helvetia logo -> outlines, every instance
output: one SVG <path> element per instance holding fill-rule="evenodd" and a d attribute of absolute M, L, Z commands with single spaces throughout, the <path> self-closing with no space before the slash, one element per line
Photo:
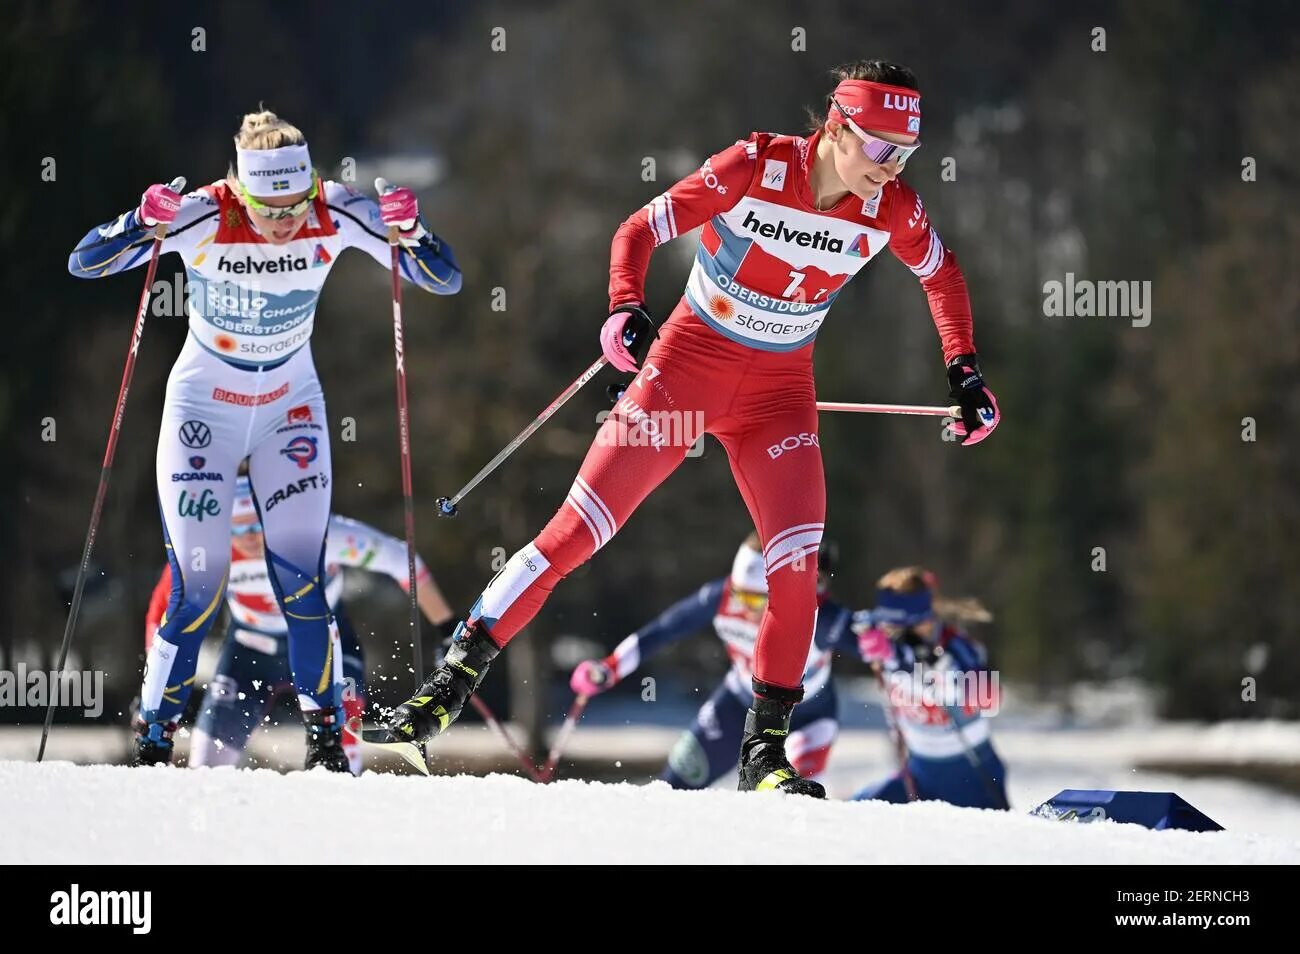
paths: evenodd
<path fill-rule="evenodd" d="M 223 255 L 218 259 L 217 270 L 235 274 L 250 274 L 277 273 L 308 270 L 309 266 L 307 258 L 303 256 L 296 257 L 286 254 L 276 259 L 261 260 L 246 256 L 242 259 L 229 259 Z"/>
<path fill-rule="evenodd" d="M 870 257 L 871 253 L 869 239 L 867 233 L 861 233 L 850 242 L 845 254 L 855 257 Z"/>
<path fill-rule="evenodd" d="M 317 244 L 311 265 L 314 268 L 329 264 L 333 260 L 330 255 L 324 248 L 322 244 Z"/>
<path fill-rule="evenodd" d="M 843 253 L 843 240 L 831 237 L 830 230 L 821 230 L 817 232 L 809 232 L 788 228 L 783 219 L 774 224 L 762 222 L 751 208 L 742 223 L 742 227 L 764 237 L 773 238 L 786 243 L 836 253 Z"/>

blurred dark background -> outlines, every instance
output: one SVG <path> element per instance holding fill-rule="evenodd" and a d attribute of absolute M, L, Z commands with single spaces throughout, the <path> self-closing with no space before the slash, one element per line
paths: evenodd
<path fill-rule="evenodd" d="M 838 63 L 877 56 L 908 64 L 922 81 L 926 143 L 906 172 L 969 280 L 983 365 L 1006 418 L 996 436 L 972 451 L 941 441 L 934 420 L 825 415 L 820 436 L 829 478 L 829 531 L 843 551 L 834 591 L 847 604 L 869 606 L 876 577 L 904 562 L 932 566 L 948 594 L 979 596 L 997 616 L 982 632 L 1005 679 L 1046 700 L 1081 682 L 1141 681 L 1170 718 L 1300 717 L 1300 461 L 1298 191 L 1300 13 L 1277 2 L 978 3 L 694 2 L 138 4 L 13 0 L 0 14 L 0 139 L 9 191 L 0 207 L 1 268 L 8 305 L 0 398 L 0 584 L 7 617 L 0 632 L 4 666 L 51 664 L 63 627 L 144 270 L 94 283 L 70 278 L 65 257 L 89 228 L 132 206 L 147 185 L 184 174 L 192 188 L 224 175 L 240 117 L 262 102 L 307 132 L 321 174 L 338 179 L 350 159 L 362 189 L 378 174 L 417 187 L 427 219 L 454 248 L 466 278 L 458 297 L 405 295 L 419 545 L 458 610 L 559 505 L 595 429 L 605 377 L 579 395 L 447 521 L 434 517 L 433 498 L 454 491 L 599 353 L 596 333 L 605 314 L 609 240 L 621 219 L 751 129 L 801 133 Z M 749 524 L 720 448 L 711 438 L 591 563 L 574 574 L 507 657 L 516 717 L 557 719 L 564 701 L 552 647 L 604 649 L 707 579 L 724 574 Z M 185 334 L 183 319 L 153 318 L 147 327 L 74 652 L 74 664 L 105 669 L 119 709 L 138 687 L 143 609 L 163 558 L 152 473 L 164 381 Z M 402 533 L 387 273 L 356 252 L 337 265 L 321 301 L 313 349 L 333 421 L 336 511 Z M 885 254 L 845 291 L 819 341 L 818 392 L 824 399 L 943 404 L 947 386 L 924 296 L 907 269 Z M 1078 279 L 1152 282 L 1151 320 L 1045 317 L 1043 284 Z M 391 585 L 359 592 L 351 610 L 389 694 L 405 694 L 405 598 Z M 725 664 L 714 640 L 695 640 L 660 668 L 680 690 L 707 689 Z M 694 241 L 687 237 L 657 253 L 649 282 L 651 308 L 666 315 L 681 294 Z M 1258 678 L 1257 701 L 1242 701 L 1242 679 Z M 171 281 L 181 263 L 163 258 L 158 277 Z M 343 418 L 356 420 L 356 441 L 340 440 Z M 645 158 L 655 159 L 656 181 L 642 181 Z"/>

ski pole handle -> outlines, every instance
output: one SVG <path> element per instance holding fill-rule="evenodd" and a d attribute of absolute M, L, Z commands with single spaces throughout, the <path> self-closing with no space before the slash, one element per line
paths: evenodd
<path fill-rule="evenodd" d="M 382 196 L 396 189 L 384 177 L 377 177 L 374 183 L 377 195 Z M 390 226 L 387 231 L 387 236 L 389 244 L 396 249 L 400 240 L 400 234 L 399 229 L 395 226 Z"/>
<path fill-rule="evenodd" d="M 817 402 L 817 411 L 914 415 L 961 418 L 961 409 L 959 405 L 947 406 L 936 406 L 831 402 Z"/>
<path fill-rule="evenodd" d="M 186 179 L 181 176 L 177 176 L 166 185 L 169 190 L 178 194 L 183 194 L 186 184 Z M 168 231 L 168 223 L 160 222 L 154 228 L 154 237 L 157 242 L 161 242 L 165 237 Z"/>

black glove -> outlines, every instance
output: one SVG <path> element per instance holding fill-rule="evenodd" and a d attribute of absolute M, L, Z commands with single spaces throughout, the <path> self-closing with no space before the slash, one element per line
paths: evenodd
<path fill-rule="evenodd" d="M 629 313 L 630 317 L 625 322 L 622 337 L 622 343 L 640 368 L 645 353 L 651 340 L 658 331 L 654 322 L 644 307 L 638 303 L 628 303 L 615 308 L 610 314 Z M 631 383 L 632 377 L 627 380 L 613 383 L 607 387 L 606 392 L 611 404 L 616 404 Z"/>
<path fill-rule="evenodd" d="M 954 424 L 954 430 L 963 445 L 973 445 L 985 439 L 994 429 L 1000 421 L 1000 414 L 995 397 L 985 384 L 980 371 L 977 354 L 968 354 L 955 357 L 948 365 L 947 372 L 950 385 L 949 400 L 961 408 L 961 420 Z"/>

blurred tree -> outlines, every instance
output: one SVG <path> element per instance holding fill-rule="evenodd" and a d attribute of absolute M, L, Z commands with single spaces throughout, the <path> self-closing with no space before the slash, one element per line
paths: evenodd
<path fill-rule="evenodd" d="M 1171 714 L 1295 716 L 1300 652 L 1295 595 L 1295 452 L 1284 439 L 1297 411 L 1283 376 L 1296 366 L 1295 177 L 1288 156 L 1295 126 L 1295 10 L 1279 4 L 1152 1 L 1079 5 L 919 3 L 864 11 L 860 3 L 663 3 L 633 7 L 588 1 L 399 7 L 400 40 L 384 10 L 328 3 L 119 10 L 76 0 L 18 0 L 0 12 L 0 127 L 11 190 L 0 212 L 1 271 L 12 312 L 0 386 L 0 519 L 5 657 L 57 644 L 65 619 L 57 575 L 78 559 L 138 287 L 132 276 L 88 284 L 66 276 L 65 255 L 84 231 L 131 205 L 147 184 L 184 173 L 194 186 L 224 174 L 238 116 L 263 101 L 306 129 L 321 171 L 337 177 L 345 157 L 386 174 L 414 158 L 442 171 L 420 195 L 430 222 L 454 246 L 467 280 L 455 299 L 406 296 L 419 543 L 459 608 L 555 512 L 605 408 L 600 377 L 464 503 L 460 521 L 435 521 L 430 501 L 453 491 L 595 357 L 611 235 L 619 222 L 715 151 L 756 129 L 803 132 L 805 107 L 820 107 L 833 64 L 876 55 L 909 63 L 920 76 L 926 107 L 925 145 L 906 172 L 968 275 L 985 369 L 1007 417 L 996 437 L 972 451 L 945 444 L 933 422 L 827 415 L 822 424 L 832 533 L 843 546 L 840 599 L 860 605 L 883 570 L 908 561 L 933 565 L 948 591 L 981 595 L 999 616 L 988 636 L 1005 675 L 1053 694 L 1070 681 L 1143 671 L 1164 688 Z M 719 446 L 710 439 L 600 554 L 559 591 L 529 635 L 538 656 L 511 662 L 517 682 L 540 680 L 550 636 L 573 632 L 610 646 L 659 607 L 725 570 L 749 523 Z M 335 507 L 399 533 L 401 509 L 385 273 L 349 254 L 338 264 L 320 308 L 314 349 L 335 428 Z M 161 555 L 152 476 L 158 405 L 184 327 L 170 319 L 149 322 L 97 554 L 106 575 L 103 613 L 78 636 L 128 695 L 138 677 L 139 617 Z M 826 398 L 936 402 L 946 391 L 936 337 L 915 279 L 886 255 L 844 292 L 817 354 L 819 392 Z M 1153 281 L 1153 321 L 1045 317 L 1043 285 L 1070 272 L 1083 279 Z M 395 696 L 405 690 L 402 601 L 375 598 L 357 609 Z M 651 308 L 665 315 L 680 295 L 693 248 L 687 237 L 657 252 L 648 283 Z M 1269 648 L 1258 706 L 1239 703 L 1239 678 L 1262 659 L 1258 644 Z M 687 680 L 722 660 L 690 643 L 680 651 Z M 528 694 L 526 722 L 559 715 L 541 692 Z M 1243 155 L 1258 160 L 1257 181 L 1240 181 Z M 1240 440 L 1241 418 L 1257 420 L 1257 440 Z M 1093 548 L 1107 548 L 1107 571 L 1094 571 Z M 57 421 L 57 441 L 41 440 L 45 418 Z M 1106 28 L 1107 50 L 1093 50 L 1095 27 Z"/>

